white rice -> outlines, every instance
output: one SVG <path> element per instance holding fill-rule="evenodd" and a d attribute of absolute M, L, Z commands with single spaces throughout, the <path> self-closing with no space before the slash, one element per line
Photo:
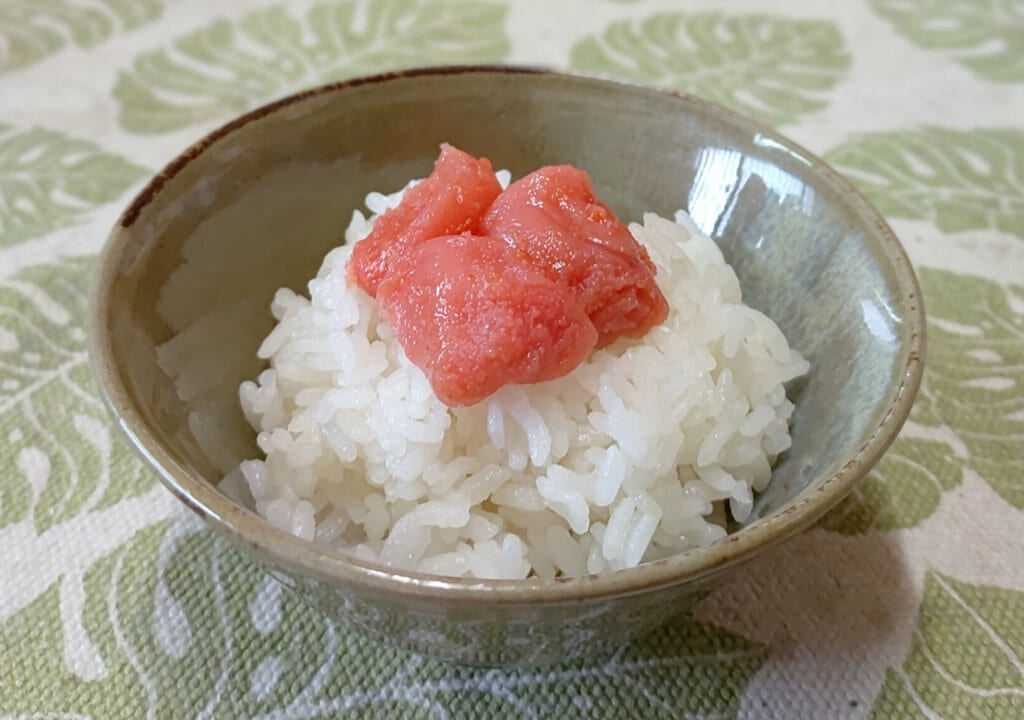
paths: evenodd
<path fill-rule="evenodd" d="M 671 307 L 669 318 L 640 341 L 622 341 L 595 353 L 566 377 L 539 385 L 509 386 L 471 408 L 448 408 L 437 399 L 423 373 L 407 360 L 391 329 L 378 318 L 372 297 L 346 283 L 346 264 L 353 244 L 367 235 L 377 214 L 401 201 L 402 191 L 389 196 L 372 192 L 365 201 L 371 217 L 355 212 L 344 245 L 331 251 L 309 287 L 310 300 L 282 288 L 270 306 L 278 324 L 258 351 L 270 367 L 240 388 L 240 400 L 266 458 L 244 461 L 239 468 L 260 512 L 273 526 L 329 548 L 432 574 L 486 578 L 579 575 L 623 568 L 713 542 L 726 534 L 724 505 L 740 523 L 751 513 L 753 494 L 767 487 L 775 457 L 791 445 L 788 422 L 793 409 L 782 384 L 809 369 L 772 320 L 742 303 L 739 281 L 717 247 L 681 210 L 673 222 L 651 214 L 629 228 L 658 265 L 657 280 Z"/>

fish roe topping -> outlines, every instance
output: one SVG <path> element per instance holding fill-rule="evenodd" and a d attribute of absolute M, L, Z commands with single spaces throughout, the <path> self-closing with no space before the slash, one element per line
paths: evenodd
<path fill-rule="evenodd" d="M 369 236 L 354 246 L 348 269 L 350 279 L 377 299 L 383 317 L 392 327 L 408 358 L 426 374 L 439 398 L 450 406 L 476 404 L 505 385 L 542 382 L 567 375 L 593 351 L 623 337 L 638 338 L 667 317 L 668 304 L 654 280 L 655 269 L 646 252 L 616 215 L 596 197 L 587 173 L 567 165 L 544 167 L 501 190 L 489 161 L 475 158 L 449 145 L 443 145 L 432 175 L 407 191 L 398 207 L 379 216 Z"/>

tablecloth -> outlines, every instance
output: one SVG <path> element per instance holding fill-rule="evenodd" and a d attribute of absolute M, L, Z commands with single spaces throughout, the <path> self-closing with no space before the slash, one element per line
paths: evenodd
<path fill-rule="evenodd" d="M 299 0 L 294 2 L 182 0 L 2 0 L 0 18 L 0 716 L 23 718 L 625 717 L 704 718 L 1024 718 L 1024 4 L 1017 0 L 764 1 L 760 0 Z M 771 123 L 845 172 L 888 217 L 919 271 L 930 323 L 928 367 L 918 402 L 900 438 L 855 494 L 817 527 L 754 562 L 702 601 L 693 614 L 605 658 L 525 672 L 456 668 L 387 648 L 337 627 L 290 596 L 175 502 L 118 436 L 97 398 L 86 355 L 85 316 L 95 256 L 121 207 L 148 176 L 200 135 L 249 107 L 315 83 L 401 67 L 486 61 L 548 66 L 694 92 Z"/>

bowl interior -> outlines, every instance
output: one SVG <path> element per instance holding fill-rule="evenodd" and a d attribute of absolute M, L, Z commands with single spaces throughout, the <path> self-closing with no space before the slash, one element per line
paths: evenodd
<path fill-rule="evenodd" d="M 255 351 L 272 325 L 268 304 L 279 286 L 302 292 L 328 250 L 339 243 L 352 211 L 371 190 L 391 191 L 428 172 L 441 141 L 450 142 L 518 175 L 544 164 L 571 163 L 590 172 L 599 194 L 626 220 L 638 220 L 645 210 L 667 215 L 682 207 L 718 241 L 740 277 L 746 302 L 773 318 L 811 363 L 811 373 L 790 389 L 797 406 L 792 427 L 793 445 L 775 468 L 772 486 L 757 499 L 752 520 L 775 512 L 847 463 L 878 427 L 893 400 L 909 358 L 912 332 L 917 332 L 913 276 L 882 224 L 857 195 L 803 152 L 772 133 L 699 100 L 580 78 L 494 70 L 414 74 L 316 91 L 237 120 L 190 150 L 151 185 L 125 214 L 108 247 L 100 290 L 100 356 L 112 359 L 112 384 L 124 384 L 124 402 L 180 472 L 212 485 L 241 460 L 255 455 L 254 435 L 238 408 L 237 385 L 261 370 Z"/>

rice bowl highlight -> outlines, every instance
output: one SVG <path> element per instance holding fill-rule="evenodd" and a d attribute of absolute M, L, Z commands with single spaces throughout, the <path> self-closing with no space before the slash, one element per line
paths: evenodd
<path fill-rule="evenodd" d="M 347 282 L 346 267 L 353 246 L 368 235 L 377 216 L 399 204 L 404 190 L 389 196 L 371 192 L 366 201 L 369 217 L 355 211 L 343 245 L 329 252 L 306 298 L 282 288 L 270 306 L 278 323 L 258 351 L 270 367 L 240 388 L 241 403 L 265 458 L 244 461 L 237 469 L 255 499 L 256 510 L 275 527 L 325 547 L 405 569 L 441 575 L 508 579 L 581 575 L 629 567 L 710 543 L 725 535 L 725 512 L 742 523 L 751 512 L 754 493 L 768 486 L 773 460 L 790 445 L 788 422 L 794 408 L 783 385 L 809 368 L 771 319 L 742 303 L 739 281 L 719 249 L 681 210 L 672 221 L 650 214 L 629 229 L 657 266 L 657 281 L 670 306 L 668 318 L 639 340 L 622 340 L 597 351 L 566 376 L 539 384 L 509 386 L 469 407 L 449 407 L 438 399 L 422 371 L 410 362 L 370 296 Z"/>

